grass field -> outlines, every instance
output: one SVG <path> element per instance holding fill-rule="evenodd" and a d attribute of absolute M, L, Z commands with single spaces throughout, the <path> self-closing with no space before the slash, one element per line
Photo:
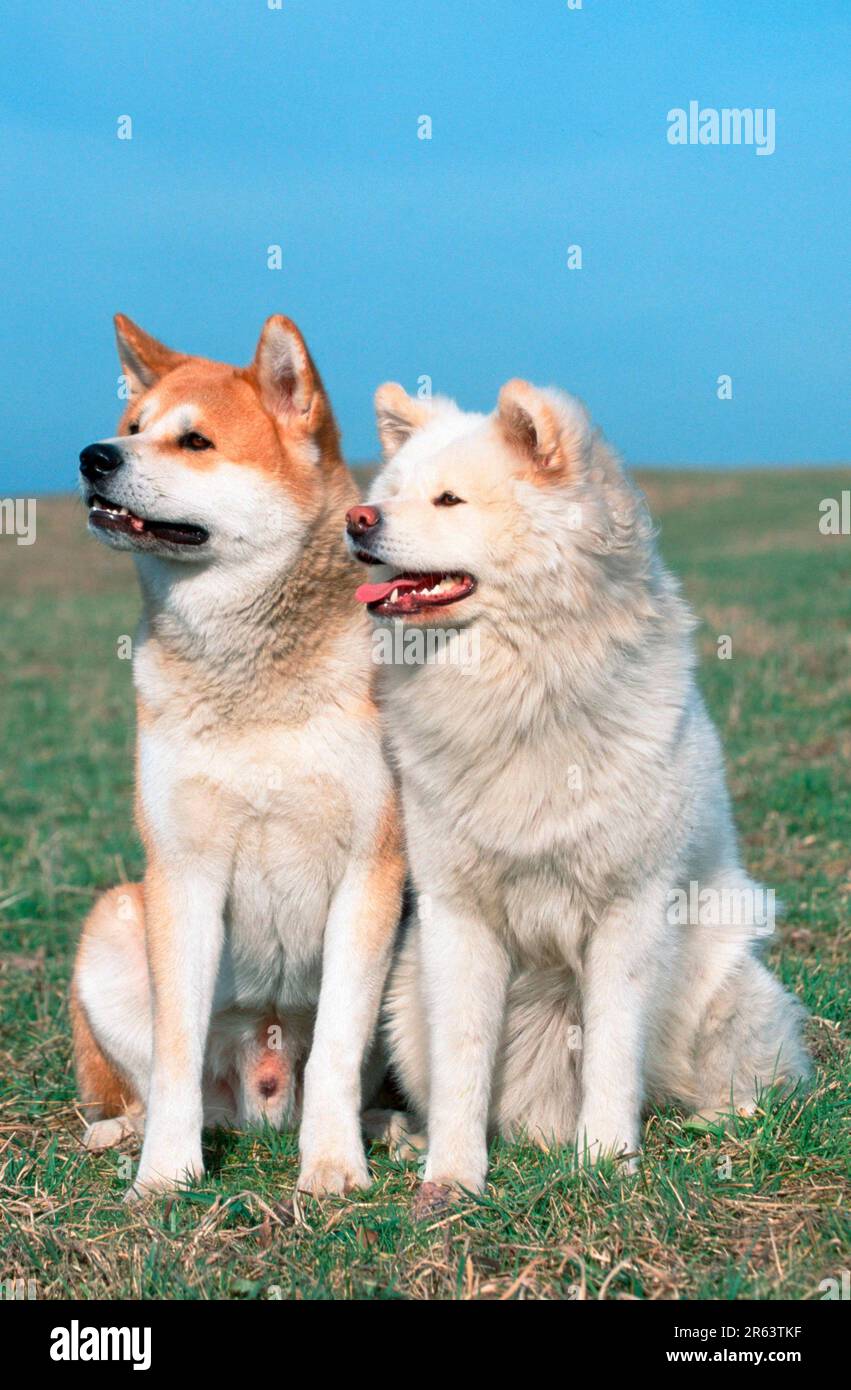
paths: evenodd
<path fill-rule="evenodd" d="M 0 536 L 2 743 L 0 766 L 0 1281 L 24 1279 L 39 1298 L 468 1298 L 819 1299 L 819 1282 L 849 1268 L 849 904 L 851 900 L 851 536 L 825 537 L 818 532 L 819 501 L 849 487 L 848 472 L 645 474 L 642 479 L 661 527 L 662 548 L 700 615 L 701 684 L 722 732 L 747 867 L 786 901 L 787 913 L 770 944 L 769 961 L 812 1012 L 808 1035 L 819 1067 L 813 1092 L 736 1123 L 735 1133 L 691 1126 L 672 1109 L 650 1115 L 642 1172 L 626 1182 L 609 1169 L 572 1174 L 559 1154 L 497 1144 L 488 1194 L 418 1227 L 410 1217 L 416 1170 L 373 1150 L 374 1187 L 357 1201 L 294 1199 L 297 1145 L 293 1135 L 218 1133 L 208 1136 L 208 1178 L 185 1197 L 128 1208 L 121 1204 L 132 1149 L 90 1158 L 82 1155 L 69 1043 L 66 984 L 80 922 L 99 890 L 143 870 L 131 819 L 133 730 L 130 662 L 118 657 L 119 637 L 133 633 L 138 604 L 132 565 L 86 538 L 82 510 L 68 498 L 39 501 L 37 542 L 27 547 Z M 732 637 L 732 660 L 717 657 L 718 636 Z"/>

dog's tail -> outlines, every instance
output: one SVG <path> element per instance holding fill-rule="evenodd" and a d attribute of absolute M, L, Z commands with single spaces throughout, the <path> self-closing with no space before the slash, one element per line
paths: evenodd
<path fill-rule="evenodd" d="M 526 970 L 511 983 L 508 997 L 504 1038 L 496 1069 L 491 1116 L 493 1129 L 509 1139 L 522 1136 L 545 1146 L 574 1144 L 581 1097 L 581 1003 L 575 977 L 567 968 Z"/>

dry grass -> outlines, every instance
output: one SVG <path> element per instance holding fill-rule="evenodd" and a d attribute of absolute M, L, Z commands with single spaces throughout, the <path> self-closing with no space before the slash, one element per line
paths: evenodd
<path fill-rule="evenodd" d="M 556 1154 L 496 1144 L 488 1193 L 427 1224 L 410 1218 L 416 1171 L 374 1150 L 375 1187 L 360 1201 L 301 1202 L 294 1196 L 295 1139 L 275 1134 L 210 1134 L 206 1182 L 187 1197 L 130 1208 L 121 1204 L 133 1151 L 84 1157 L 74 1105 L 66 1000 L 69 965 L 79 923 L 98 890 L 142 867 L 131 825 L 132 736 L 129 663 L 117 659 L 117 637 L 133 631 L 138 604 L 131 565 L 86 539 L 78 505 L 67 498 L 39 502 L 37 544 L 23 548 L 0 536 L 3 726 L 0 765 L 0 1076 L 0 1279 L 34 1280 L 40 1297 L 531 1299 L 819 1298 L 819 1281 L 849 1268 L 848 999 L 851 683 L 848 675 L 851 538 L 827 539 L 817 531 L 818 501 L 848 485 L 847 473 L 822 472 L 715 475 L 654 473 L 644 479 L 661 527 L 663 548 L 700 615 L 701 682 L 724 738 L 747 864 L 787 903 L 787 915 L 770 947 L 771 963 L 811 1009 L 810 1036 L 819 1067 L 814 1091 L 736 1122 L 734 1133 L 689 1123 L 673 1110 L 649 1116 L 642 1172 L 627 1182 L 608 1168 L 579 1176 Z M 733 636 L 733 660 L 717 659 L 718 635 Z"/>

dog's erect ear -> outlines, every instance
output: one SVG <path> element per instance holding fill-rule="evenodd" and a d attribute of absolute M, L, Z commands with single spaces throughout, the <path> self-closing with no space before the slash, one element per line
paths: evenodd
<path fill-rule="evenodd" d="M 429 420 L 432 409 L 427 402 L 410 397 L 401 385 L 393 381 L 380 386 L 375 393 L 375 406 L 379 436 L 385 459 L 391 459 L 409 438 Z"/>
<path fill-rule="evenodd" d="M 141 329 L 123 314 L 115 314 L 114 319 L 119 359 L 128 384 L 131 399 L 143 394 L 168 372 L 187 359 L 185 355 L 173 351 Z"/>
<path fill-rule="evenodd" d="M 522 380 L 513 379 L 500 390 L 497 414 L 499 426 L 507 442 L 518 453 L 537 482 L 550 478 L 563 482 L 581 466 L 590 440 L 590 422 L 583 406 L 570 396 L 543 391 Z"/>
<path fill-rule="evenodd" d="M 257 347 L 253 364 L 262 401 L 266 409 L 282 423 L 290 427 L 297 426 L 313 433 L 324 415 L 324 394 L 319 377 L 301 333 L 292 321 L 280 314 L 266 319 Z"/>

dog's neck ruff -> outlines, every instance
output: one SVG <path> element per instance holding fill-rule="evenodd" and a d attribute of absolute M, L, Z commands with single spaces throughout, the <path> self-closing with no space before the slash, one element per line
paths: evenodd
<path fill-rule="evenodd" d="M 335 653 L 346 663 L 348 686 L 357 684 L 362 669 L 364 688 L 368 683 L 367 661 L 357 661 L 355 653 L 368 642 L 368 624 L 353 600 L 358 572 L 340 544 L 339 525 L 323 515 L 295 564 L 283 571 L 274 561 L 241 570 L 223 570 L 206 585 L 203 573 L 180 577 L 175 585 L 163 585 L 140 567 L 145 605 L 141 641 L 155 646 L 169 681 L 210 702 L 221 713 L 238 711 L 248 717 L 253 707 L 267 712 L 271 703 L 300 709 L 334 696 L 340 673 Z"/>
<path fill-rule="evenodd" d="M 480 727 L 489 728 L 495 758 L 520 744 L 546 746 L 555 726 L 565 731 L 593 728 L 599 746 L 630 735 L 637 700 L 665 711 L 664 720 L 676 721 L 688 701 L 695 656 L 685 641 L 693 623 L 669 576 L 661 569 L 633 590 L 631 603 L 604 589 L 590 566 L 583 576 L 574 568 L 573 584 L 585 583 L 584 595 L 563 593 L 547 608 L 507 604 L 501 611 L 479 618 L 478 664 L 472 668 L 450 663 L 391 666 L 385 672 L 385 692 L 389 700 L 391 732 L 401 720 L 411 737 L 429 738 L 439 724 L 442 744 L 452 748 L 452 757 L 462 761 L 467 745 L 480 749 Z M 448 725 L 442 713 L 449 705 L 464 711 L 464 718 Z"/>

